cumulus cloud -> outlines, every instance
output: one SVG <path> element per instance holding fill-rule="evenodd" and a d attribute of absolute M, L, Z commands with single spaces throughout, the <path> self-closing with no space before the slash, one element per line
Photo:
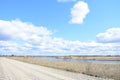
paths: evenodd
<path fill-rule="evenodd" d="M 78 0 L 56 0 L 59 2 L 73 2 Z"/>
<path fill-rule="evenodd" d="M 26 40 L 30 38 L 30 37 L 34 35 L 41 36 L 50 35 L 53 33 L 51 31 L 47 30 L 47 28 L 40 26 L 35 26 L 29 23 L 26 23 L 19 20 L 15 20 L 9 21 L 0 20 L 0 40 L 4 40 L 15 39 L 19 39 Z"/>
<path fill-rule="evenodd" d="M 52 37 L 52 31 L 51 31 L 44 27 L 38 26 L 36 26 L 32 24 L 25 22 L 23 22 L 19 20 L 14 20 L 10 21 L 0 20 L 0 54 L 7 54 L 24 55 L 64 55 L 62 54 L 67 55 L 99 55 L 110 54 L 108 55 L 116 54 L 120 54 L 120 43 L 105 43 L 107 44 L 102 43 L 98 43 L 93 41 L 91 42 L 82 42 L 78 40 L 75 41 L 67 40 L 64 39 L 59 37 Z M 119 30 L 118 28 L 117 31 L 115 27 L 115 29 L 108 30 L 107 32 L 117 32 L 113 35 L 115 39 L 116 37 L 114 36 L 119 36 L 118 34 Z M 98 36 L 99 38 L 103 38 L 99 35 Z M 110 33 L 112 34 L 114 33 Z M 116 33 L 117 35 L 115 35 Z"/>
<path fill-rule="evenodd" d="M 100 33 L 97 35 L 97 39 L 99 42 L 108 43 L 116 43 L 120 42 L 120 28 L 111 28 L 106 31 L 102 33 Z"/>
<path fill-rule="evenodd" d="M 37 39 L 38 40 L 33 42 L 35 42 L 34 45 L 32 41 L 30 44 L 31 44 L 38 49 L 42 51 L 40 52 L 50 53 L 54 54 L 55 53 L 58 55 L 64 54 L 65 55 L 72 55 L 70 54 L 75 55 L 115 55 L 120 54 L 119 49 L 120 51 L 120 46 L 119 46 L 120 44 L 113 44 L 109 43 L 111 44 L 107 43 L 109 44 L 98 43 L 93 41 L 94 42 L 82 42 L 77 40 L 77 41 L 64 40 L 63 38 L 50 38 L 49 36 L 49 38 L 41 40 Z"/>
<path fill-rule="evenodd" d="M 82 24 L 85 18 L 89 12 L 90 11 L 87 3 L 82 1 L 78 1 L 73 7 L 71 10 L 71 14 L 72 18 L 69 22 L 69 23 L 74 24 Z"/>
<path fill-rule="evenodd" d="M 2 54 L 2 55 L 15 53 L 17 52 L 17 44 L 13 42 L 5 41 L 0 41 L 0 54 Z"/>

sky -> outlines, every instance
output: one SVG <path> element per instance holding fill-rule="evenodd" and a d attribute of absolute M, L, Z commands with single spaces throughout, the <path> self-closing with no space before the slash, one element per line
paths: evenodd
<path fill-rule="evenodd" d="M 19 55 L 120 55 L 120 4 L 120 0 L 0 0 L 0 54 L 3 55 L 12 55 L 10 54 Z"/>

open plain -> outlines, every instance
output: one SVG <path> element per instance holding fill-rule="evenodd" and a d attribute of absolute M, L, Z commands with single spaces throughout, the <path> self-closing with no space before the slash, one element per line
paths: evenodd
<path fill-rule="evenodd" d="M 51 68 L 45 67 L 38 65 L 31 64 L 18 61 L 10 59 L 4 58 L 1 57 L 0 60 L 0 80 L 111 80 L 113 79 L 108 79 L 100 78 L 92 76 L 90 76 L 78 73 L 69 72 L 61 70 L 59 70 Z"/>

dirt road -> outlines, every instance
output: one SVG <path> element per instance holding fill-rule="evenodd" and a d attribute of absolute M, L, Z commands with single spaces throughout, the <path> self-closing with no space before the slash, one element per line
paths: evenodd
<path fill-rule="evenodd" d="M 109 80 L 111 79 L 107 79 L 99 78 L 95 77 L 82 74 L 69 72 L 55 69 L 45 67 L 37 65 L 31 64 L 26 63 L 18 61 L 5 58 L 0 58 L 0 80 Z"/>

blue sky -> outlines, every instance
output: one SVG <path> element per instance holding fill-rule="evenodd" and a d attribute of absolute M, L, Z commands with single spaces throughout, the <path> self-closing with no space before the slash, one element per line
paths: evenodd
<path fill-rule="evenodd" d="M 111 54 L 120 54 L 118 51 L 120 50 L 119 43 L 120 45 L 120 35 L 119 37 L 120 31 L 120 9 L 119 11 L 120 5 L 119 6 L 120 0 L 1 0 L 0 3 L 0 20 L 1 20 L 0 24 L 0 28 L 1 30 L 0 35 L 1 51 L 3 54 L 14 53 L 18 53 L 27 54 L 29 51 L 37 54 L 41 54 L 39 53 L 46 54 L 52 53 L 59 54 L 77 54 L 81 55 L 88 54 Z M 19 46 L 23 47 L 22 48 L 23 52 L 20 52 L 21 48 L 17 46 Z M 93 52 L 89 53 L 87 51 L 91 50 L 92 48 Z M 45 44 L 49 44 L 49 47 L 46 45 Z M 104 51 L 99 53 L 98 52 L 98 51 Z M 8 49 L 7 53 L 5 50 Z M 30 32 L 29 30 L 28 28 L 30 28 Z M 70 47 L 73 46 L 74 48 Z M 12 50 L 13 48 L 14 52 Z M 89 46 L 86 45 L 91 45 Z M 93 47 L 94 44 L 94 49 Z"/>

